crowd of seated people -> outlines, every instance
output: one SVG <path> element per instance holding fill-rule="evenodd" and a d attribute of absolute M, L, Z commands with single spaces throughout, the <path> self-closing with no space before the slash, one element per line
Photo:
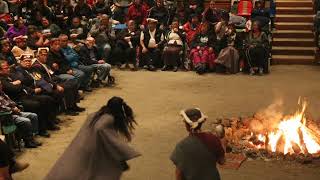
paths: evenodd
<path fill-rule="evenodd" d="M 194 71 L 200 74 L 211 72 L 228 73 L 237 73 L 241 69 L 245 69 L 252 75 L 257 74 L 261 75 L 266 72 L 268 55 L 268 32 L 264 29 L 270 20 L 270 12 L 265 8 L 263 0 L 255 0 L 249 14 L 244 15 L 238 12 L 243 12 L 241 1 L 232 4 L 231 12 L 217 8 L 214 1 L 205 2 L 200 0 L 179 1 L 159 0 L 134 0 L 130 1 L 84 0 L 75 1 L 67 0 L 58 1 L 54 0 L 39 0 L 35 1 L 27 0 L 12 1 L 0 0 L 0 70 L 2 111 L 10 111 L 15 118 L 18 128 L 25 132 L 22 138 L 26 143 L 26 147 L 34 148 L 42 144 L 33 139 L 35 135 L 50 137 L 48 130 L 59 130 L 57 114 L 64 113 L 71 115 L 76 115 L 85 109 L 76 105 L 81 99 L 81 91 L 91 92 L 94 88 L 114 83 L 114 79 L 110 73 L 112 64 L 122 69 L 128 68 L 133 71 L 140 69 L 146 69 L 152 71 L 159 69 L 163 71 L 171 70 L 175 72 L 179 70 Z M 243 30 L 245 36 L 238 36 L 239 27 Z"/>

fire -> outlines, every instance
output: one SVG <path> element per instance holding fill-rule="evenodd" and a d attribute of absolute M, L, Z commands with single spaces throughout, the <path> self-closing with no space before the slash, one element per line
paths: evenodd
<path fill-rule="evenodd" d="M 320 143 L 319 134 L 317 134 L 307 127 L 306 124 L 307 121 L 305 116 L 305 112 L 307 105 L 306 101 L 301 102 L 299 98 L 299 104 L 302 108 L 296 112 L 293 116 L 283 118 L 277 125 L 274 129 L 265 133 L 261 134 L 255 135 L 255 143 L 250 142 L 250 144 L 259 149 L 263 148 L 268 150 L 272 152 L 280 152 L 284 154 L 295 154 L 293 153 L 300 154 L 300 153 L 307 154 L 314 154 L 320 152 Z M 253 136 L 253 133 L 250 135 Z"/>

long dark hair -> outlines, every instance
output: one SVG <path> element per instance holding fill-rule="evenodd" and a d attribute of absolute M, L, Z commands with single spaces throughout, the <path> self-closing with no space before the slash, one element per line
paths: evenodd
<path fill-rule="evenodd" d="M 130 106 L 127 105 L 122 98 L 118 97 L 112 97 L 105 106 L 101 107 L 99 111 L 95 114 L 91 122 L 90 121 L 90 126 L 93 127 L 98 120 L 99 120 L 101 116 L 105 114 L 109 114 L 113 116 L 114 118 L 114 127 L 116 131 L 125 136 L 128 141 L 131 141 L 133 132 L 134 128 L 135 129 L 134 125 L 137 124 L 134 118 L 133 112 Z"/>

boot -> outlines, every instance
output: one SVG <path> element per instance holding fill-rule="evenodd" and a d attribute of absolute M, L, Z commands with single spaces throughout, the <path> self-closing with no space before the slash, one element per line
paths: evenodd
<path fill-rule="evenodd" d="M 76 112 L 82 112 L 86 110 L 86 108 L 78 107 L 80 106 L 76 105 L 73 107 L 69 109 Z"/>
<path fill-rule="evenodd" d="M 38 146 L 31 140 L 24 140 L 25 144 L 25 148 L 37 148 Z"/>
<path fill-rule="evenodd" d="M 50 136 L 50 134 L 46 131 L 40 131 L 39 134 L 39 136 L 47 138 L 51 137 Z"/>
<path fill-rule="evenodd" d="M 48 127 L 48 130 L 55 131 L 61 130 L 60 129 L 60 127 L 56 125 L 52 125 Z"/>

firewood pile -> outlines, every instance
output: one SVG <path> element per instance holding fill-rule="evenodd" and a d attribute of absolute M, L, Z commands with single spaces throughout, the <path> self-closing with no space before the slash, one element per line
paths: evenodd
<path fill-rule="evenodd" d="M 261 140 L 260 134 L 264 134 L 270 132 L 270 127 L 265 127 L 265 120 L 258 113 L 250 117 L 217 118 L 217 119 L 213 121 L 212 126 L 213 130 L 218 136 L 223 137 L 226 144 L 226 151 L 229 153 L 240 153 L 244 154 L 247 158 L 256 159 L 261 159 L 266 161 L 275 160 L 295 161 L 303 164 L 307 164 L 311 163 L 316 160 L 320 160 L 320 151 L 313 153 L 302 153 L 306 150 L 300 146 L 293 144 L 292 146 L 293 152 L 289 153 L 284 153 L 277 149 L 274 153 L 271 151 L 268 145 L 268 138 Z M 306 125 L 311 132 L 316 136 L 316 139 L 320 141 L 320 122 L 316 123 L 316 122 L 308 118 Z M 280 144 L 280 143 L 276 145 L 283 146 L 284 143 Z M 260 132 L 256 132 L 258 128 Z"/>

